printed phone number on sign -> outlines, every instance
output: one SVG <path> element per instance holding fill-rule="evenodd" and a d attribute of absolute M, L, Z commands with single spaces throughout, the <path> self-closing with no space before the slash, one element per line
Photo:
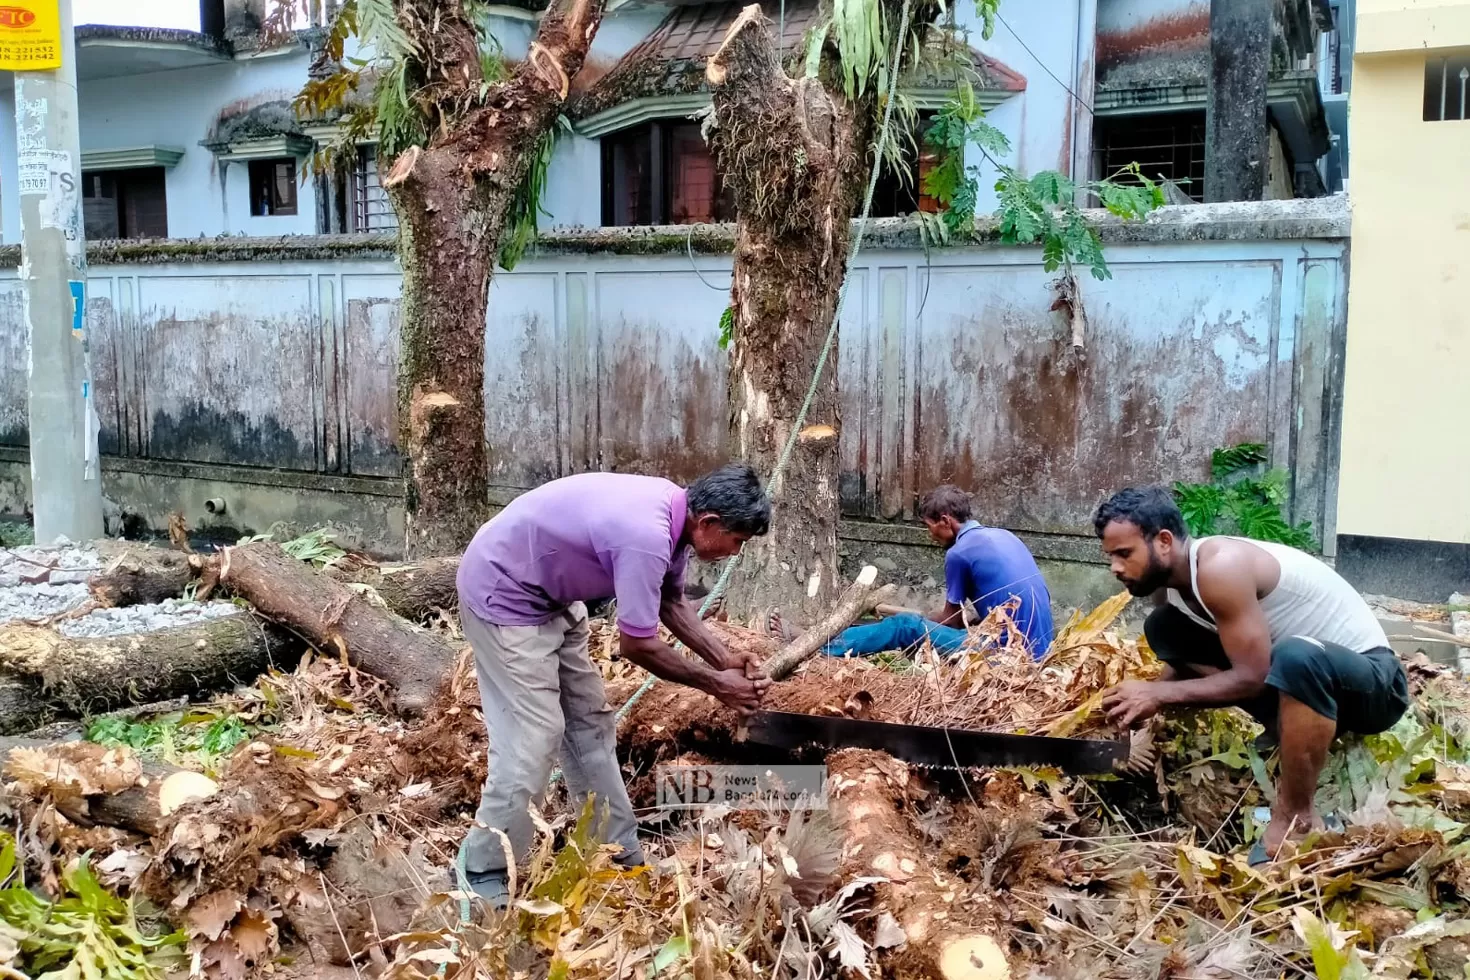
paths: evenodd
<path fill-rule="evenodd" d="M 57 47 L 53 44 L 21 45 L 0 43 L 0 60 L 50 60 L 58 57 Z"/>

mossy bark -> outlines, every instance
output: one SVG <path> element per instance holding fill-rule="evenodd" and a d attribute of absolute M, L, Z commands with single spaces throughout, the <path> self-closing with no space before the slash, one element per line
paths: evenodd
<path fill-rule="evenodd" d="M 517 190 L 530 172 L 541 137 L 552 128 L 600 23 L 606 0 L 555 0 L 542 19 L 527 58 L 503 82 L 487 84 L 482 73 L 478 36 L 460 0 L 410 0 L 397 6 L 398 20 L 417 51 L 410 68 L 417 107 L 423 114 L 430 140 L 379 162 L 385 186 L 399 218 L 403 290 L 400 311 L 401 351 L 398 382 L 402 449 L 405 453 L 406 553 L 411 558 L 455 553 L 463 549 L 488 514 L 488 477 L 484 399 L 487 293 L 507 219 L 512 216 Z"/>
<path fill-rule="evenodd" d="M 741 13 L 706 70 L 713 89 L 715 128 L 712 144 L 727 184 L 734 190 L 738 219 L 731 302 L 735 317 L 729 383 L 731 445 L 762 474 L 772 474 L 795 425 L 831 325 L 845 272 L 852 215 L 862 187 L 863 151 L 871 138 L 871 105 L 837 96 L 816 79 L 792 79 L 785 74 L 769 25 L 756 5 Z M 789 462 L 772 487 L 775 498 L 771 533 L 749 544 L 729 587 L 732 616 L 762 619 L 774 608 L 808 623 L 818 618 L 837 594 L 838 446 L 837 349 L 834 339 Z"/>
<path fill-rule="evenodd" d="M 105 638 L 67 637 L 50 629 L 15 625 L 0 628 L 0 734 L 27 731 L 52 715 L 76 717 L 228 687 L 253 680 L 270 667 L 290 669 L 299 655 L 301 645 L 285 634 L 243 612 L 191 625 Z"/>
<path fill-rule="evenodd" d="M 415 716 L 427 710 L 451 674 L 458 650 L 437 635 L 415 627 L 390 612 L 376 607 L 364 596 L 290 556 L 273 542 L 256 542 L 225 549 L 214 563 L 219 584 L 250 602 L 260 614 L 299 633 L 318 648 L 347 658 L 353 665 L 387 682 L 393 690 L 393 704 L 401 714 Z"/>

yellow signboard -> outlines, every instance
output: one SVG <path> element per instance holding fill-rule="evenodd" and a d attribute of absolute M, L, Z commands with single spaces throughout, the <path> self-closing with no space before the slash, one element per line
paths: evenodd
<path fill-rule="evenodd" d="M 0 0 L 0 70 L 19 71 L 52 70 L 61 67 L 61 46 L 59 0 Z"/>

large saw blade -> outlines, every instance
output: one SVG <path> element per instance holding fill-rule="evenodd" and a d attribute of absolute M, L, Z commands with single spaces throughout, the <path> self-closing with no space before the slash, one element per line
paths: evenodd
<path fill-rule="evenodd" d="M 1038 736 L 988 733 L 959 729 L 904 725 L 831 716 L 765 711 L 756 712 L 747 723 L 749 740 L 794 751 L 814 744 L 828 749 L 859 748 L 878 750 L 908 762 L 928 766 L 952 768 L 991 767 L 1055 767 L 1068 774 L 1079 775 L 1111 773 L 1129 757 L 1128 743 L 1120 741 L 1072 739 Z"/>

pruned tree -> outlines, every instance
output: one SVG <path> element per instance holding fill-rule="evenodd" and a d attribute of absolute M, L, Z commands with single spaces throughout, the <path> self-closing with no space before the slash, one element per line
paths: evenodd
<path fill-rule="evenodd" d="M 525 60 L 508 67 L 486 25 L 486 8 L 472 0 L 345 0 L 331 25 L 321 56 L 321 66 L 296 99 L 297 113 L 310 119 L 340 117 L 341 135 L 316 161 L 322 166 L 366 137 L 376 139 L 378 169 L 399 221 L 399 259 L 403 274 L 398 385 L 400 444 L 405 457 L 406 550 L 410 557 L 458 553 L 484 520 L 488 503 L 488 460 L 485 437 L 484 372 L 488 288 L 497 258 L 505 269 L 515 265 L 535 232 L 540 195 L 571 81 L 581 68 L 604 13 L 606 0 L 553 0 L 543 14 Z M 348 58 L 348 40 L 356 36 L 362 52 Z M 299 0 L 279 0 L 288 9 Z"/>
<path fill-rule="evenodd" d="M 839 431 L 835 342 L 823 353 L 838 306 L 851 243 L 850 224 L 869 184 L 875 156 L 901 162 L 915 135 L 916 113 L 900 98 L 887 105 L 896 78 L 933 50 L 925 42 L 931 31 L 955 28 L 935 23 L 944 6 L 934 0 L 831 0 L 796 73 L 789 73 L 759 5 L 746 7 L 705 69 L 714 97 L 708 136 L 726 185 L 733 191 L 738 222 L 730 307 L 720 323 L 722 338 L 730 347 L 730 439 L 737 452 L 764 473 L 773 473 L 813 383 L 811 402 L 788 461 L 773 485 L 777 512 L 770 536 L 753 541 L 731 579 L 729 605 L 736 614 L 760 618 L 777 607 L 809 620 L 830 605 L 837 583 Z M 999 155 L 1009 149 L 1004 135 L 984 122 L 972 89 L 961 80 L 949 104 L 923 136 L 938 159 L 923 188 L 944 207 L 922 223 L 927 236 L 941 242 L 964 238 L 973 227 L 981 169 L 964 162 L 968 146 Z M 1082 263 L 1107 276 L 1098 237 L 1070 200 L 1075 185 L 1057 173 L 1023 176 L 997 163 L 1004 240 L 1041 244 L 1047 269 Z M 1139 216 L 1163 200 L 1156 187 L 1132 169 L 1133 187 L 1102 180 L 1089 186 L 1117 214 Z M 999 0 L 976 0 L 976 12 L 988 38 Z M 898 124 L 879 125 L 885 115 Z"/>

